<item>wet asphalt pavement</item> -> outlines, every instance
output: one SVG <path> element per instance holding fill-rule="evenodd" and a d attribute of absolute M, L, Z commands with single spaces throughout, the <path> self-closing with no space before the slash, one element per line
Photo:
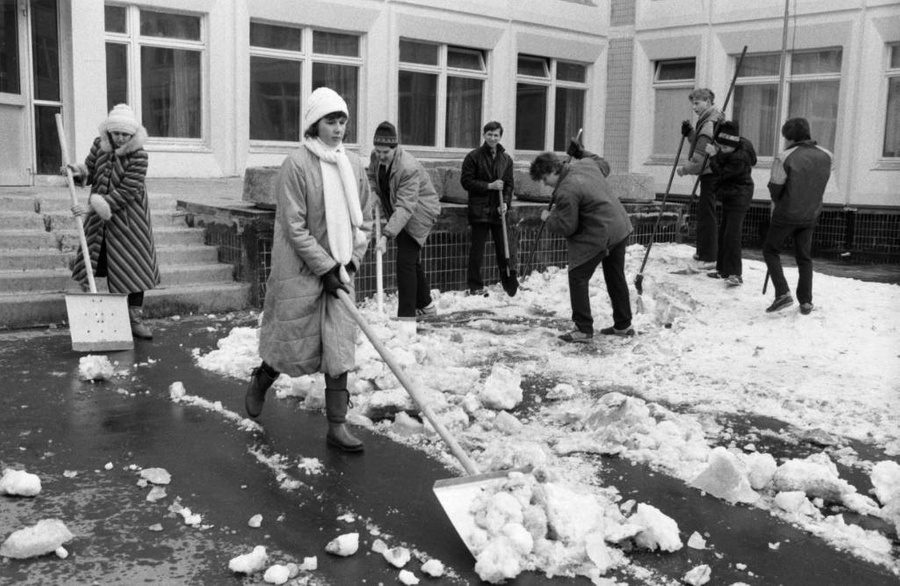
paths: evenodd
<path fill-rule="evenodd" d="M 260 420 L 264 431 L 244 426 L 226 411 L 243 416 L 244 382 L 207 372 L 193 364 L 192 348 L 207 353 L 233 326 L 253 324 L 249 315 L 228 319 L 204 317 L 152 322 L 157 339 L 138 343 L 133 351 L 107 354 L 130 374 L 97 384 L 78 380 L 78 359 L 66 330 L 0 334 L 0 467 L 24 469 L 41 477 L 43 491 L 35 498 L 0 497 L 0 541 L 15 530 L 48 518 L 60 518 L 77 537 L 65 545 L 70 554 L 66 560 L 51 555 L 24 560 L 0 559 L 0 584 L 262 584 L 261 573 L 249 578 L 230 572 L 228 560 L 264 544 L 272 563 L 302 562 L 305 557 L 318 556 L 318 570 L 301 574 L 308 584 L 397 584 L 398 570 L 370 550 L 375 527 L 389 546 L 406 545 L 446 564 L 452 575 L 432 580 L 423 575 L 415 558 L 406 566 L 426 584 L 479 584 L 473 561 L 431 492 L 434 481 L 454 475 L 421 452 L 365 430 L 356 430 L 367 446 L 364 454 L 344 454 L 325 446 L 325 415 L 303 411 L 290 401 L 270 399 Z M 704 562 L 712 566 L 713 584 L 790 585 L 898 585 L 900 580 L 883 568 L 838 551 L 818 539 L 758 509 L 730 505 L 685 486 L 682 482 L 618 458 L 598 458 L 603 483 L 617 486 L 624 497 L 653 504 L 678 522 L 683 542 L 697 529 L 716 548 L 699 551 L 687 547 L 676 553 L 631 552 L 630 560 L 656 574 L 655 583 L 676 583 L 691 568 Z M 173 477 L 165 498 L 153 503 L 145 499 L 150 488 L 138 486 L 139 468 L 164 467 Z M 323 549 L 338 534 L 360 532 L 360 551 L 349 558 L 334 557 Z M 223 412 L 171 400 L 168 387 L 178 380 L 189 394 L 222 403 Z M 552 579 L 528 572 L 509 584 L 520 586 L 554 583 L 589 584 L 588 579 Z M 177 501 L 203 517 L 201 527 L 190 527 L 168 508 Z M 303 458 L 318 458 L 324 467 L 320 474 L 306 475 L 297 466 Z M 526 394 L 545 391 L 553 381 L 525 381 Z M 246 521 L 256 513 L 264 516 L 261 528 L 251 528 Z M 277 473 L 259 459 L 278 456 Z M 645 583 L 627 574 L 615 575 L 630 584 Z M 777 429 L 779 422 L 754 422 Z M 767 545 L 779 541 L 777 551 Z"/>

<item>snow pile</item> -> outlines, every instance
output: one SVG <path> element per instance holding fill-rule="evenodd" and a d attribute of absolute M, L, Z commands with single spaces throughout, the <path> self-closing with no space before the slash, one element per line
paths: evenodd
<path fill-rule="evenodd" d="M 482 403 L 488 408 L 500 410 L 509 410 L 517 406 L 523 400 L 523 392 L 521 387 L 522 375 L 513 369 L 500 364 L 494 364 L 489 375 L 485 381 L 483 387 L 478 396 Z"/>
<path fill-rule="evenodd" d="M 34 525 L 13 532 L 0 546 L 0 556 L 18 559 L 23 559 L 40 556 L 59 550 L 63 544 L 74 538 L 74 536 L 62 521 L 57 519 L 45 519 L 38 522 Z M 65 557 L 66 553 L 60 557 Z"/>
<path fill-rule="evenodd" d="M 101 355 L 89 355 L 82 356 L 79 360 L 79 377 L 85 381 L 92 381 L 107 380 L 113 377 L 115 373 L 114 367 L 107 356 Z"/>
<path fill-rule="evenodd" d="M 883 461 L 878 463 L 872 468 L 871 481 L 874 487 L 874 493 L 883 506 L 880 515 L 887 521 L 893 524 L 896 536 L 900 537 L 900 464 L 892 461 Z"/>
<path fill-rule="evenodd" d="M 37 475 L 29 473 L 23 470 L 6 469 L 0 479 L 0 495 L 33 497 L 40 493 L 42 488 L 40 479 Z"/>
<path fill-rule="evenodd" d="M 139 475 L 145 481 L 155 485 L 168 485 L 171 481 L 171 476 L 169 472 L 162 468 L 148 468 L 140 471 Z"/>
<path fill-rule="evenodd" d="M 540 569 L 549 577 L 556 575 L 597 577 L 627 562 L 621 547 L 635 546 L 651 550 L 675 551 L 682 547 L 676 522 L 650 505 L 639 504 L 635 514 L 628 519 L 613 501 L 600 494 L 582 492 L 553 481 L 538 481 L 536 475 L 511 472 L 505 481 L 483 491 L 475 497 L 470 507 L 474 522 L 472 534 L 463 536 L 476 555 L 475 570 L 481 579 L 491 583 L 498 583 L 514 578 L 523 571 Z"/>
<path fill-rule="evenodd" d="M 844 494 L 856 493 L 856 488 L 840 478 L 837 467 L 825 453 L 812 454 L 805 459 L 795 459 L 789 460 L 778 467 L 775 472 L 772 481 L 774 488 L 780 492 L 789 491 L 800 491 L 812 498 L 821 498 L 827 503 L 840 503 Z"/>
<path fill-rule="evenodd" d="M 721 499 L 734 503 L 755 503 L 761 496 L 750 487 L 749 471 L 741 458 L 725 448 L 720 446 L 715 448 L 710 455 L 708 467 L 696 478 L 692 481 L 691 485 Z"/>

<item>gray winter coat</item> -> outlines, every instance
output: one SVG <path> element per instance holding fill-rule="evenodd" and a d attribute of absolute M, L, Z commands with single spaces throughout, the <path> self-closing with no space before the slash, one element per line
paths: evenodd
<path fill-rule="evenodd" d="M 389 174 L 390 194 L 381 193 L 377 178 L 378 162 L 373 150 L 367 172 L 370 184 L 381 200 L 389 202 L 390 206 L 382 206 L 393 210 L 382 232 L 387 238 L 396 238 L 400 231 L 405 229 L 410 236 L 423 246 L 441 210 L 439 199 L 428 174 L 419 161 L 397 145 Z"/>
<path fill-rule="evenodd" d="M 319 159 L 302 144 L 299 149 L 284 161 L 277 180 L 277 203 L 270 274 L 268 278 L 259 348 L 261 358 L 276 370 L 292 376 L 322 372 L 331 376 L 337 376 L 355 367 L 356 323 L 339 300 L 324 291 L 320 277 L 338 264 L 330 255 L 327 234 L 322 177 Z M 347 152 L 357 180 L 364 224 L 361 228 L 367 236 L 366 242 L 354 246 L 352 261 L 356 268 L 361 266 L 373 225 L 369 186 L 365 178 L 363 167 L 357 155 Z M 356 295 L 352 282 L 349 286 L 351 300 Z"/>

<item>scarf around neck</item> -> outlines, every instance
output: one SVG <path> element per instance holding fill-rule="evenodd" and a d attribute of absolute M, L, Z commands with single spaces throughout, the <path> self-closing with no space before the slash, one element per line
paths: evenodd
<path fill-rule="evenodd" d="M 318 138 L 305 137 L 304 146 L 319 159 L 322 175 L 328 243 L 331 255 L 340 267 L 340 277 L 343 283 L 350 283 L 350 278 L 345 267 L 352 259 L 353 250 L 355 245 L 365 240 L 365 235 L 360 228 L 363 220 L 358 191 L 357 181 L 343 145 L 331 149 Z"/>

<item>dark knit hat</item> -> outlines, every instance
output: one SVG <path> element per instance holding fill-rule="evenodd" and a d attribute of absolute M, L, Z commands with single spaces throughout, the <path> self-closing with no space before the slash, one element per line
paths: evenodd
<path fill-rule="evenodd" d="M 394 125 L 387 121 L 382 121 L 377 127 L 374 136 L 373 145 L 378 146 L 384 146 L 395 147 L 398 143 L 398 138 L 396 129 Z"/>
<path fill-rule="evenodd" d="M 718 133 L 715 139 L 716 143 L 723 146 L 727 146 L 737 148 L 740 144 L 739 128 L 737 123 L 732 121 L 723 121 L 718 128 Z"/>

